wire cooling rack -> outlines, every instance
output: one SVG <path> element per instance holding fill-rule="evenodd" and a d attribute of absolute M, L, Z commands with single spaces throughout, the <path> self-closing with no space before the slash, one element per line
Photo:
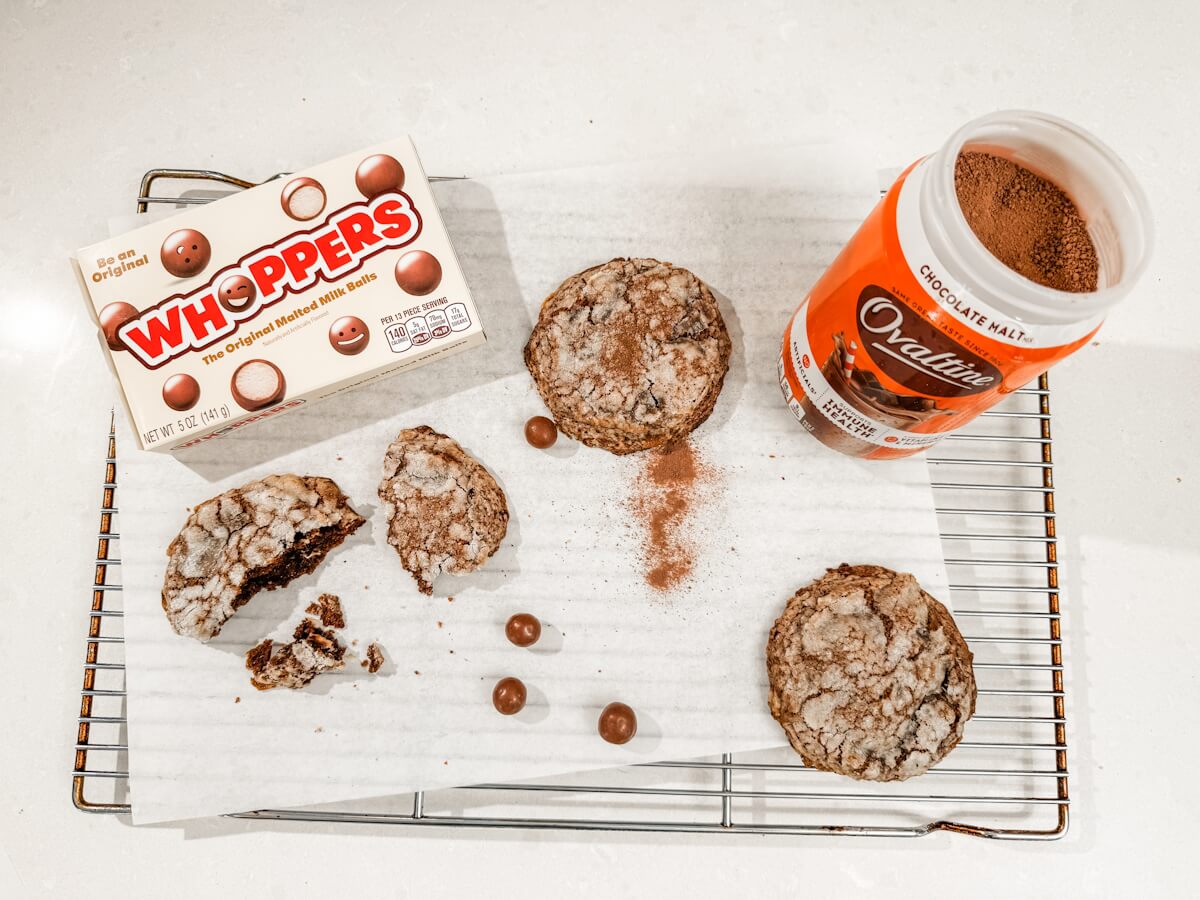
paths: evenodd
<path fill-rule="evenodd" d="M 960 433 L 948 437 L 928 455 L 955 616 L 974 654 L 978 693 L 977 711 L 957 748 L 927 775 L 903 783 L 871 784 L 809 769 L 788 749 L 648 764 L 513 784 L 490 784 L 301 809 L 248 811 L 239 818 L 323 822 L 545 829 L 915 837 L 945 831 L 996 839 L 1055 840 L 1067 832 L 1069 816 L 1065 697 L 1054 497 L 1049 384 L 1044 374 L 1034 387 L 1022 388 Z M 116 496 L 116 440 L 109 428 L 72 785 L 74 806 L 88 813 L 129 813 L 127 724 Z M 214 172 L 152 170 L 143 180 L 137 208 L 143 213 L 149 203 L 203 202 L 216 196 L 156 197 L 149 193 L 156 178 L 201 179 L 242 189 L 253 184 Z"/>

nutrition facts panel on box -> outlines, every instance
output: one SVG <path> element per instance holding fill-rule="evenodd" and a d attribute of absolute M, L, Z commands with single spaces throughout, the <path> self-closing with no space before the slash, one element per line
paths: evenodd
<path fill-rule="evenodd" d="M 414 347 L 420 347 L 435 339 L 442 338 L 453 333 L 467 330 L 472 324 L 469 310 L 464 303 L 458 302 L 416 314 L 384 317 L 381 323 L 385 326 L 385 335 L 392 352 L 402 353 Z"/>

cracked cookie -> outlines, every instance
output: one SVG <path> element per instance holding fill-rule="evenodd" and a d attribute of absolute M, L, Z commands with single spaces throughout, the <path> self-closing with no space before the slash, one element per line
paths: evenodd
<path fill-rule="evenodd" d="M 338 640 L 333 630 L 324 628 L 316 619 L 306 616 L 295 629 L 292 642 L 276 646 L 268 637 L 246 653 L 246 667 L 251 673 L 251 682 L 256 689 L 264 691 L 279 687 L 298 689 L 307 685 L 320 673 L 343 669 L 346 649 Z"/>
<path fill-rule="evenodd" d="M 732 345 L 716 301 L 708 287 L 689 271 L 654 259 L 618 259 L 586 270 L 567 279 L 545 300 L 524 352 L 527 368 L 560 430 L 583 443 L 621 455 L 668 444 L 686 436 L 711 415 L 728 369 Z"/>
<path fill-rule="evenodd" d="M 168 561 L 162 591 L 162 607 L 175 632 L 206 642 L 218 634 L 226 621 L 259 591 L 277 588 L 315 569 L 330 551 L 366 521 L 351 508 L 336 484 L 327 478 L 287 474 L 269 476 L 223 493 L 196 506 L 167 551 Z"/>
<path fill-rule="evenodd" d="M 384 503 L 389 522 L 388 542 L 397 550 L 404 568 L 414 577 L 422 593 L 432 594 L 432 583 L 441 573 L 464 574 L 478 569 L 494 554 L 506 534 L 509 515 L 505 495 L 491 474 L 454 440 L 424 425 L 402 431 L 387 449 L 384 460 L 384 475 L 377 492 Z"/>
<path fill-rule="evenodd" d="M 975 708 L 976 690 L 971 653 L 946 608 L 924 591 L 913 576 L 874 565 L 841 565 L 800 590 L 790 600 L 771 631 L 767 649 L 770 710 L 807 766 L 872 781 L 896 781 L 922 774 L 957 745 Z"/>

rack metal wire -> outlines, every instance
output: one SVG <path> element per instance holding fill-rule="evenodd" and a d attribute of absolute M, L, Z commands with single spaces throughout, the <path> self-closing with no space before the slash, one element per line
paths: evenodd
<path fill-rule="evenodd" d="M 1049 382 L 1044 374 L 1035 385 L 1018 391 L 963 432 L 950 436 L 928 457 L 944 550 L 951 575 L 952 607 L 973 652 L 979 690 L 978 709 L 956 751 L 924 777 L 900 784 L 865 784 L 808 768 L 788 749 L 680 761 L 668 761 L 514 784 L 497 783 L 302 809 L 260 810 L 239 814 L 238 818 L 292 821 L 577 830 L 915 837 L 943 831 L 996 839 L 1053 841 L 1067 832 L 1069 817 L 1065 690 L 1054 493 Z M 82 812 L 129 813 L 127 725 L 116 495 L 116 439 L 109 428 L 72 783 L 72 801 Z M 143 180 L 137 204 L 181 202 L 179 197 L 154 197 L 149 191 L 157 178 L 203 180 L 241 189 L 252 183 L 210 171 L 151 170 Z"/>

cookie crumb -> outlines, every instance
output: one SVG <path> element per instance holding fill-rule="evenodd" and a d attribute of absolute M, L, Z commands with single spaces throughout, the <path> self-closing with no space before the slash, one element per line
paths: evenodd
<path fill-rule="evenodd" d="M 310 603 L 306 609 L 307 614 L 319 616 L 322 625 L 331 628 L 344 628 L 346 624 L 339 597 L 328 593 L 324 593 L 319 596 L 317 601 Z"/>
<path fill-rule="evenodd" d="M 240 696 L 236 696 L 234 700 L 235 704 L 237 704 L 241 702 L 241 700 Z"/>
<path fill-rule="evenodd" d="M 295 629 L 292 642 L 276 647 L 272 639 L 266 639 L 246 653 L 245 664 L 251 675 L 251 683 L 257 690 L 264 691 L 279 687 L 299 690 L 310 682 L 320 673 L 343 669 L 345 649 L 332 631 L 323 629 L 316 619 L 306 616 Z"/>
<path fill-rule="evenodd" d="M 366 668 L 370 674 L 374 674 L 378 672 L 385 662 L 384 656 L 378 643 L 373 642 L 367 646 L 366 657 L 361 663 L 362 667 Z"/>

